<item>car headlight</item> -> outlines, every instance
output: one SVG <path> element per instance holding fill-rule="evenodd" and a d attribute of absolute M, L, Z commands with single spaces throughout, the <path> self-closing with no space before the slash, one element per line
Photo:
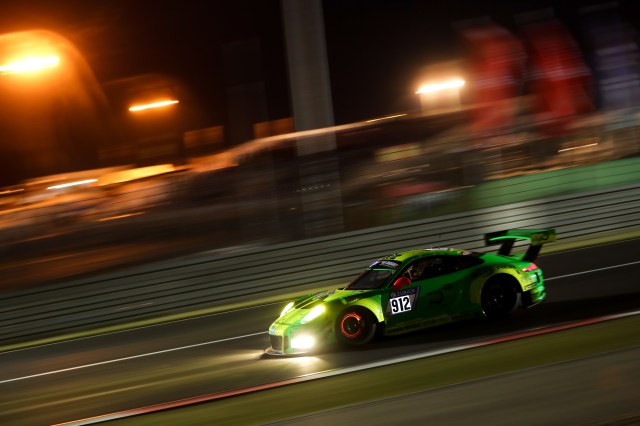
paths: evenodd
<path fill-rule="evenodd" d="M 279 317 L 279 318 L 283 316 L 287 313 L 293 308 L 294 304 L 294 302 L 289 302 L 282 311 Z"/>
<path fill-rule="evenodd" d="M 319 316 L 325 311 L 325 306 L 323 305 L 318 305 L 311 309 L 312 310 L 301 319 L 301 324 L 305 324 L 312 321 Z"/>
<path fill-rule="evenodd" d="M 315 344 L 315 339 L 313 336 L 305 335 L 296 336 L 291 339 L 291 349 L 311 349 Z"/>

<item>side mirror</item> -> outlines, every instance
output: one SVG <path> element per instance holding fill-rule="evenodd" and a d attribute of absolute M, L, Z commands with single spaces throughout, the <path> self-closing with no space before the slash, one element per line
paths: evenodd
<path fill-rule="evenodd" d="M 393 284 L 393 290 L 397 291 L 406 286 L 407 286 L 411 285 L 411 281 L 409 278 L 402 276 L 404 277 L 399 277 Z"/>

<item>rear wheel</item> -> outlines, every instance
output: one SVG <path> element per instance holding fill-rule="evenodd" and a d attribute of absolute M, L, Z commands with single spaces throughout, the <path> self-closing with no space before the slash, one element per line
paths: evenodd
<path fill-rule="evenodd" d="M 506 318 L 516 307 L 518 303 L 518 293 L 515 286 L 511 283 L 505 280 L 491 280 L 484 285 L 482 292 L 481 299 L 482 309 L 486 317 L 490 319 L 499 319 Z"/>
<path fill-rule="evenodd" d="M 358 346 L 363 345 L 371 341 L 376 334 L 377 329 L 379 325 L 374 315 L 368 310 L 358 306 L 345 308 L 338 316 L 335 325 L 335 331 L 338 342 L 343 345 L 348 346 Z"/>

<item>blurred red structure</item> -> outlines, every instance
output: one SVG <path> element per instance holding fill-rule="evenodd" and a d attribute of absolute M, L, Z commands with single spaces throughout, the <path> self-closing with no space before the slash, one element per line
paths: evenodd
<path fill-rule="evenodd" d="M 471 111 L 471 127 L 474 135 L 481 138 L 500 132 L 511 124 L 516 110 L 514 103 L 522 88 L 525 54 L 521 42 L 507 30 L 493 23 L 483 23 L 476 25 L 469 25 L 461 28 L 461 36 L 468 46 L 469 51 L 468 60 L 468 69 L 471 79 L 469 86 L 470 102 L 477 104 L 490 104 L 490 108 L 476 108 Z"/>
<path fill-rule="evenodd" d="M 528 84 L 530 93 L 534 94 L 534 114 L 539 130 L 549 136 L 561 136 L 569 132 L 569 124 L 576 115 L 587 112 L 592 111 L 594 107 L 593 96 L 590 88 L 592 83 L 591 72 L 584 61 L 577 45 L 569 32 L 562 23 L 552 17 L 528 23 L 522 26 L 522 31 L 527 49 L 531 71 Z"/>

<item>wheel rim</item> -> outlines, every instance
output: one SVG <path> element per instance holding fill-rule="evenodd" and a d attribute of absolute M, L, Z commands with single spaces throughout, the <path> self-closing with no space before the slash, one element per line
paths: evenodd
<path fill-rule="evenodd" d="M 354 312 L 346 314 L 342 319 L 341 324 L 341 331 L 344 336 L 350 339 L 354 339 L 358 337 L 362 332 L 364 325 L 362 317 Z"/>
<path fill-rule="evenodd" d="M 503 312 L 510 310 L 514 303 L 514 293 L 508 288 L 504 286 L 500 285 L 493 285 L 488 293 L 487 298 L 488 307 L 492 310 L 496 311 Z"/>

